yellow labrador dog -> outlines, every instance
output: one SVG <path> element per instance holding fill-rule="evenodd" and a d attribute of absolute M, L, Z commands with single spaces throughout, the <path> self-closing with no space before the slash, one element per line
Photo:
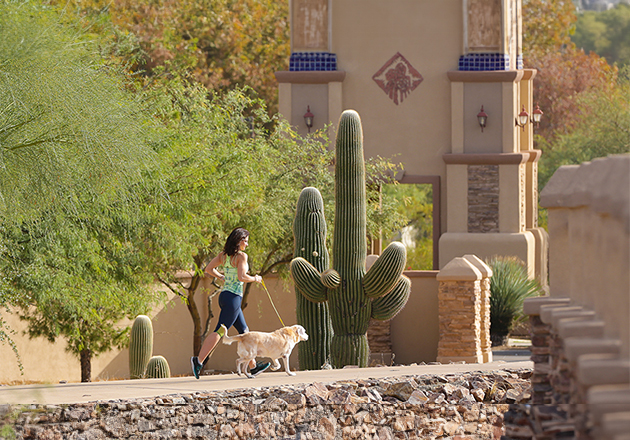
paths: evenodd
<path fill-rule="evenodd" d="M 236 362 L 237 370 L 238 374 L 244 373 L 248 378 L 254 378 L 247 370 L 247 366 L 249 362 L 257 357 L 266 357 L 274 360 L 270 370 L 278 370 L 280 367 L 279 358 L 283 359 L 285 370 L 289 376 L 294 376 L 296 373 L 290 371 L 289 364 L 289 357 L 293 349 L 297 343 L 307 340 L 308 336 L 304 328 L 300 325 L 295 325 L 282 328 L 270 333 L 252 331 L 231 337 L 227 335 L 227 329 L 222 325 L 224 332 L 223 343 L 229 345 L 236 341 L 238 342 L 237 352 L 239 357 Z"/>

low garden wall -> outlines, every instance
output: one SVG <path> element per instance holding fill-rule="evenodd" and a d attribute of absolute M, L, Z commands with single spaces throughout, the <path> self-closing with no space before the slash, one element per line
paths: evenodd
<path fill-rule="evenodd" d="M 161 439 L 182 438 L 211 440 L 218 439 L 268 439 L 272 438 L 311 439 L 434 439 L 441 438 L 468 440 L 500 438 L 506 431 L 504 416 L 509 407 L 528 402 L 531 396 L 529 378 L 532 370 L 498 370 L 493 372 L 444 375 L 410 376 L 373 380 L 361 380 L 256 389 L 251 388 L 226 392 L 204 392 L 172 395 L 149 399 L 121 400 L 58 406 L 50 405 L 0 406 L 0 417 L 4 432 L 11 426 L 17 439 Z M 507 426 L 507 435 L 514 428 Z"/>

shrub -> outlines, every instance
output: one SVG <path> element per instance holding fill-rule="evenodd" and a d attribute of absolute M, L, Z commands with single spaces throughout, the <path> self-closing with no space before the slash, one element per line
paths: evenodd
<path fill-rule="evenodd" d="M 515 257 L 495 256 L 488 263 L 493 272 L 490 285 L 491 294 L 490 301 L 490 333 L 493 346 L 503 344 L 516 322 L 523 318 L 522 308 L 524 299 L 533 296 L 539 296 L 543 291 L 537 280 L 528 278 L 527 272 L 523 262 Z"/>

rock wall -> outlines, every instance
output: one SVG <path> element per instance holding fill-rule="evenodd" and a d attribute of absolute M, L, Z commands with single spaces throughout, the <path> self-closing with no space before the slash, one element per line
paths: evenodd
<path fill-rule="evenodd" d="M 471 373 L 456 375 L 408 376 L 388 379 L 347 381 L 328 384 L 317 383 L 294 387 L 252 388 L 227 392 L 204 392 L 125 401 L 111 401 L 61 406 L 0 406 L 0 413 L 5 426 L 0 429 L 0 437 L 11 424 L 17 439 L 161 439 L 182 438 L 211 440 L 218 439 L 366 439 L 433 439 L 444 438 L 465 440 L 482 439 L 499 439 L 504 432 L 503 417 L 509 405 L 528 402 L 531 395 L 529 381 L 531 370 L 502 370 L 489 373 Z"/>

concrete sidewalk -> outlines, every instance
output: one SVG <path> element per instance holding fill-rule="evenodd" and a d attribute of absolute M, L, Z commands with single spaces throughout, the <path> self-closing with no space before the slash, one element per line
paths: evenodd
<path fill-rule="evenodd" d="M 253 379 L 231 375 L 222 375 L 202 376 L 198 381 L 193 376 L 164 379 L 152 379 L 108 381 L 88 383 L 12 386 L 0 386 L 0 404 L 48 404 L 52 405 L 125 399 L 148 398 L 176 394 L 189 394 L 199 392 L 224 391 L 255 387 L 257 388 L 290 385 L 309 384 L 315 382 L 329 383 L 348 380 L 394 377 L 413 375 L 441 375 L 480 371 L 489 371 L 505 369 L 532 369 L 534 364 L 530 361 L 519 361 L 507 362 L 501 360 L 483 364 L 461 364 L 402 366 L 309 371 L 298 371 L 296 376 L 288 376 L 284 371 L 264 373 Z"/>

